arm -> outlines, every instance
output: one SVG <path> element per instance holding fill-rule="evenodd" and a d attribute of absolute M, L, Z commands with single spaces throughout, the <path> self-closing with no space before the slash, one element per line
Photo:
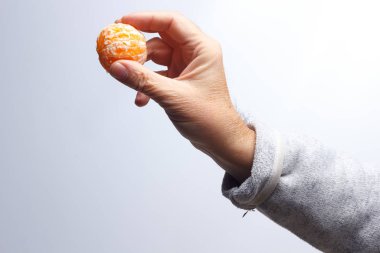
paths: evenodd
<path fill-rule="evenodd" d="M 180 134 L 189 140 L 193 146 L 210 156 L 215 162 L 241 182 L 249 176 L 252 163 L 255 137 L 254 132 L 248 128 L 232 104 L 228 90 L 224 71 L 221 48 L 218 42 L 206 35 L 194 24 L 178 13 L 158 12 L 144 12 L 127 15 L 116 21 L 133 25 L 137 29 L 147 32 L 157 32 L 161 36 L 152 39 L 147 42 L 148 59 L 167 68 L 159 73 L 154 72 L 136 62 L 124 60 L 119 61 L 113 64 L 110 69 L 110 74 L 124 84 L 138 91 L 135 102 L 139 106 L 145 106 L 151 98 L 161 106 Z"/>
<path fill-rule="evenodd" d="M 280 135 L 283 144 L 279 145 L 278 137 L 274 131 L 259 123 L 255 125 L 257 137 L 256 150 L 251 177 L 242 184 L 237 183 L 230 175 L 226 174 L 222 186 L 223 194 L 227 197 L 237 206 L 244 209 L 252 209 L 258 195 L 270 178 L 276 168 L 275 163 L 280 158 L 276 154 L 283 152 L 283 162 L 282 172 L 279 182 L 272 195 L 263 202 L 257 209 L 277 223 L 324 252 L 380 252 L 380 169 L 359 163 L 346 156 L 331 149 L 310 138 L 293 135 Z"/>
<path fill-rule="evenodd" d="M 247 126 L 231 103 L 224 74 L 221 49 L 218 43 L 206 35 L 195 25 L 179 14 L 159 12 L 132 13 L 117 21 L 127 23 L 145 32 L 158 32 L 160 36 L 147 42 L 148 56 L 153 62 L 167 67 L 167 70 L 156 73 L 135 62 L 121 60 L 111 66 L 110 73 L 119 81 L 138 92 L 135 103 L 139 106 L 146 105 L 151 98 L 160 105 L 179 132 L 197 148 L 207 154 L 219 164 L 226 172 L 223 184 L 223 193 L 237 206 L 246 209 L 251 209 L 256 207 L 274 221 L 290 230 L 319 249 L 329 252 L 379 252 L 378 247 L 380 239 L 379 226 L 380 222 L 379 217 L 380 204 L 379 199 L 379 171 L 359 164 L 311 140 L 294 136 L 281 136 L 258 124 Z"/>

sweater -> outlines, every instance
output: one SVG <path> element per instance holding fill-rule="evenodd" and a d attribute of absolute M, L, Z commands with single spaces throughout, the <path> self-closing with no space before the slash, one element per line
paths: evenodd
<path fill-rule="evenodd" d="M 313 138 L 291 134 L 281 134 L 257 121 L 247 125 L 256 132 L 256 145 L 252 168 L 250 177 L 240 184 L 229 174 L 225 173 L 222 184 L 222 193 L 236 206 L 241 209 L 250 210 L 256 209 L 275 222 L 293 233 L 316 248 L 324 252 L 380 252 L 380 168 L 372 165 L 360 163 L 347 155 L 336 151 L 322 144 Z"/>

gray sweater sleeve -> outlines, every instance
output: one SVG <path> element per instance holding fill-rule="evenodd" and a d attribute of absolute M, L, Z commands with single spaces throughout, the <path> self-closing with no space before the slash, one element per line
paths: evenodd
<path fill-rule="evenodd" d="M 310 138 L 293 135 L 281 135 L 259 123 L 249 125 L 256 131 L 256 145 L 254 159 L 250 177 L 240 184 L 229 174 L 225 174 L 222 185 L 222 192 L 224 196 L 230 199 L 233 204 L 242 209 L 250 210 L 255 208 L 278 224 L 289 230 L 318 249 L 327 252 L 380 252 L 380 168 L 359 163 L 346 155 L 335 151 Z M 264 191 L 268 193 L 266 198 L 261 200 Z M 280 171 L 280 177 L 276 181 L 276 172 Z M 273 191 L 267 186 L 274 183 Z"/>

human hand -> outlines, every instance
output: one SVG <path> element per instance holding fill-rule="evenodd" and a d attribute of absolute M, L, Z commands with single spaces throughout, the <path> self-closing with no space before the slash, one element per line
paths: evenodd
<path fill-rule="evenodd" d="M 255 139 L 255 132 L 248 128 L 232 104 L 226 82 L 224 71 L 221 48 L 219 43 L 202 32 L 197 26 L 180 14 L 169 12 L 142 12 L 127 15 L 116 21 L 129 24 L 144 32 L 157 32 L 160 36 L 147 41 L 148 59 L 160 65 L 167 66 L 167 70 L 156 73 L 134 61 L 120 60 L 111 65 L 110 72 L 112 76 L 129 87 L 138 91 L 135 102 L 139 107 L 147 104 L 150 98 L 159 104 L 165 111 L 177 130 L 197 148 L 210 156 L 224 169 L 240 182 L 249 177 L 253 158 Z"/>

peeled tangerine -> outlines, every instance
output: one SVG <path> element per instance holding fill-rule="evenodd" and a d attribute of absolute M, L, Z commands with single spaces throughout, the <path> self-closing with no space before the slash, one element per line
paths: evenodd
<path fill-rule="evenodd" d="M 138 62 L 142 64 L 146 61 L 147 56 L 146 41 L 144 35 L 132 26 L 127 24 L 120 23 L 116 23 L 108 26 L 102 30 L 97 39 L 97 51 L 99 56 L 99 60 L 103 67 L 108 71 L 109 71 L 111 64 L 116 61 L 122 59 L 129 60 L 133 60 Z"/>

